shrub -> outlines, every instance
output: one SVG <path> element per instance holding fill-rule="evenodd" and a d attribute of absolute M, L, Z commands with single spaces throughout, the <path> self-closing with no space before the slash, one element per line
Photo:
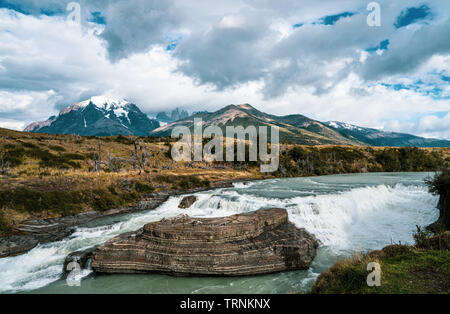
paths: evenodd
<path fill-rule="evenodd" d="M 413 233 L 413 237 L 415 241 L 415 246 L 419 248 L 428 249 L 430 249 L 431 245 L 430 238 L 431 238 L 433 234 L 431 231 L 424 229 L 423 230 L 420 226 L 416 225 L 417 230 Z"/>
<path fill-rule="evenodd" d="M 204 187 L 209 187 L 210 185 L 210 181 L 208 180 L 201 180 L 200 178 L 193 176 L 187 176 L 189 177 L 184 177 L 179 181 L 175 187 L 177 187 L 181 189 L 190 189 Z"/>
<path fill-rule="evenodd" d="M 135 185 L 135 190 L 139 193 L 150 193 L 154 191 L 155 189 L 155 188 L 151 186 L 144 183 L 138 182 L 136 182 Z"/>
<path fill-rule="evenodd" d="M 426 182 L 429 188 L 429 191 L 434 194 L 444 195 L 445 193 L 449 193 L 450 189 L 450 168 L 445 168 L 441 173 L 437 173 L 434 177 L 435 178 L 427 179 L 426 178 Z"/>
<path fill-rule="evenodd" d="M 51 148 L 49 149 L 60 152 L 66 151 L 66 149 L 64 147 L 56 145 L 52 145 L 48 147 Z"/>

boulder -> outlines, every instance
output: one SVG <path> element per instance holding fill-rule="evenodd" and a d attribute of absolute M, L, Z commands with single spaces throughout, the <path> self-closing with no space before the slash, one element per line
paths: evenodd
<path fill-rule="evenodd" d="M 178 207 L 184 209 L 186 209 L 190 207 L 197 201 L 197 197 L 193 195 L 189 196 L 187 196 L 183 198 Z"/>
<path fill-rule="evenodd" d="M 84 269 L 88 269 L 90 265 L 89 266 L 92 256 L 93 252 L 96 250 L 97 246 L 95 246 L 84 250 L 82 250 L 74 252 L 68 255 L 65 259 L 63 267 L 63 277 L 66 277 L 71 270 L 68 269 L 68 267 L 69 263 L 74 262 L 78 263 L 80 265 L 80 269 L 82 270 Z"/>
<path fill-rule="evenodd" d="M 0 238 L 0 258 L 19 255 L 24 253 L 32 249 L 37 246 L 39 242 L 32 236 L 18 236 L 15 235 L 4 238 Z"/>
<path fill-rule="evenodd" d="M 270 209 L 220 218 L 193 218 L 186 215 L 147 224 L 141 230 L 120 235 L 99 246 L 93 254 L 91 268 L 97 273 L 164 273 L 174 275 L 242 276 L 247 275 L 255 275 L 285 271 L 308 269 L 316 254 L 318 243 L 314 236 L 290 223 L 285 209 Z"/>

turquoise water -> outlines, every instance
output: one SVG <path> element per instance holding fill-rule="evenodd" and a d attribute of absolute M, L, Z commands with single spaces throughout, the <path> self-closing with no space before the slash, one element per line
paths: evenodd
<path fill-rule="evenodd" d="M 309 290 L 319 274 L 331 266 L 336 260 L 350 256 L 355 253 L 381 248 L 392 243 L 413 243 L 412 234 L 416 225 L 428 225 L 439 217 L 436 208 L 438 197 L 429 194 L 423 180 L 432 173 L 377 173 L 373 174 L 356 174 L 267 180 L 247 183 L 238 183 L 232 188 L 220 189 L 196 194 L 198 199 L 190 209 L 184 210 L 177 208 L 182 196 L 171 198 L 157 209 L 98 222 L 78 228 L 76 232 L 64 240 L 39 246 L 28 253 L 20 256 L 0 259 L 0 292 L 7 293 L 283 293 Z M 290 221 L 314 234 L 321 241 L 318 254 L 309 270 L 240 278 L 176 277 L 155 274 L 94 276 L 89 270 L 82 273 L 81 287 L 69 287 L 65 280 L 60 279 L 64 259 L 69 253 L 101 243 L 121 233 L 139 229 L 146 223 L 184 213 L 196 217 L 219 217 L 271 207 L 287 208 Z"/>

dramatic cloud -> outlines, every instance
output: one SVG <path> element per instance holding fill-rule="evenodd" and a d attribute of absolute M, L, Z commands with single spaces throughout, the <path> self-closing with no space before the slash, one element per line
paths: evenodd
<path fill-rule="evenodd" d="M 450 64 L 450 3 L 437 0 L 381 0 L 381 27 L 367 26 L 367 2 L 355 0 L 294 1 L 244 0 L 211 1 L 207 0 L 81 0 L 81 26 L 72 26 L 66 23 L 68 2 L 53 0 L 0 0 L 0 126 L 20 128 L 26 123 L 46 118 L 66 105 L 95 95 L 108 93 L 134 100 L 148 113 L 180 107 L 192 110 L 213 110 L 227 104 L 248 102 L 274 114 L 303 113 L 324 121 L 329 119 L 435 137 L 449 137 L 448 127 Z"/>

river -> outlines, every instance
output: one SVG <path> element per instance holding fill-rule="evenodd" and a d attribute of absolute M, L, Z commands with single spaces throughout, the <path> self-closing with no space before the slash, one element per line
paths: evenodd
<path fill-rule="evenodd" d="M 437 196 L 430 195 L 423 179 L 434 174 L 430 173 L 369 173 L 266 180 L 235 184 L 233 188 L 227 188 L 197 193 L 198 201 L 187 210 L 177 208 L 182 196 L 172 197 L 157 209 L 98 221 L 79 228 L 70 236 L 60 241 L 41 245 L 23 255 L 0 259 L 0 293 L 280 293 L 308 291 L 314 283 L 319 274 L 329 268 L 336 260 L 348 257 L 357 252 L 363 252 L 381 248 L 392 243 L 413 243 L 412 235 L 416 225 L 425 226 L 438 219 Z M 89 271 L 83 271 L 81 286 L 69 287 L 65 280 L 60 279 L 64 259 L 69 253 L 99 244 L 119 234 L 138 229 L 147 223 L 183 213 L 196 217 L 220 217 L 272 207 L 281 207 L 287 210 L 291 222 L 315 235 L 320 242 L 318 253 L 310 269 L 306 271 L 296 271 L 259 276 L 231 278 L 203 277 L 174 277 L 156 274 L 95 276 Z"/>

